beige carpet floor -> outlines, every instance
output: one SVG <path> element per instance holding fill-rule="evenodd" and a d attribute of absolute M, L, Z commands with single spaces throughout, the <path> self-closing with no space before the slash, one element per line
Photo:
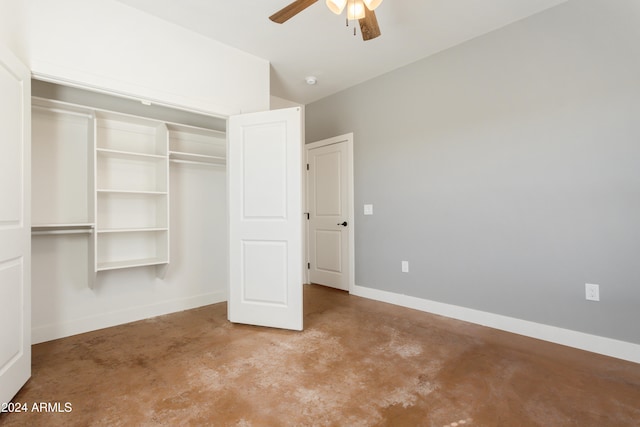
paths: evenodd
<path fill-rule="evenodd" d="M 36 345 L 33 349 L 33 376 L 13 402 L 28 404 L 29 412 L 0 414 L 0 426 L 429 426 L 447 427 L 468 426 L 557 426 L 603 427 L 640 426 L 640 365 L 361 298 L 320 286 L 305 286 L 305 331 L 295 332 L 231 324 L 226 321 L 226 304 L 218 304 Z M 31 409 L 43 401 L 58 412 L 39 412 Z"/>

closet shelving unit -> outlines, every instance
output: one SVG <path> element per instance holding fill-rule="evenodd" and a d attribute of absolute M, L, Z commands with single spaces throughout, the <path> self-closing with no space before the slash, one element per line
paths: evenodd
<path fill-rule="evenodd" d="M 96 114 L 95 160 L 96 168 L 96 217 L 97 221 L 95 249 L 96 257 L 95 271 L 154 265 L 163 265 L 169 263 L 169 201 L 168 170 L 168 136 L 166 124 L 121 114 L 100 112 Z"/>
<path fill-rule="evenodd" d="M 103 271 L 144 266 L 155 266 L 159 275 L 163 275 L 170 260 L 170 214 L 169 162 L 210 167 L 224 167 L 226 155 L 226 134 L 222 132 L 145 118 L 52 100 L 34 97 L 32 101 L 33 112 L 32 147 L 32 235 L 34 239 L 52 238 L 75 239 L 88 238 L 89 286 L 93 287 L 97 273 Z"/>

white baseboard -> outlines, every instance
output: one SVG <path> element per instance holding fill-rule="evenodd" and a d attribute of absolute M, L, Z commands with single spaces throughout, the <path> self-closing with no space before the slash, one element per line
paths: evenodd
<path fill-rule="evenodd" d="M 96 330 L 154 317 L 226 301 L 227 297 L 226 292 L 217 292 L 200 295 L 143 306 L 130 307 L 119 311 L 103 313 L 97 315 L 54 324 L 45 325 L 32 328 L 32 344 L 36 344 Z"/>
<path fill-rule="evenodd" d="M 362 297 L 405 307 L 460 320 L 509 332 L 555 343 L 636 363 L 640 363 L 640 345 L 623 341 L 598 336 L 542 324 L 462 307 L 433 301 L 355 285 L 351 290 L 351 294 Z"/>

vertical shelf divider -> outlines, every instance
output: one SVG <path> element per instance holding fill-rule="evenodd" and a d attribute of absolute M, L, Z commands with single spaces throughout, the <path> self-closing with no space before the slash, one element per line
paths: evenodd
<path fill-rule="evenodd" d="M 93 110 L 91 116 L 88 146 L 92 153 L 87 156 L 88 166 L 88 171 L 87 175 L 88 179 L 87 188 L 89 194 L 87 195 L 88 205 L 87 209 L 90 215 L 90 220 L 94 225 L 94 229 L 89 238 L 89 248 L 88 261 L 89 265 L 88 274 L 88 284 L 89 288 L 94 289 L 96 284 L 97 275 L 96 264 L 96 227 L 97 218 L 96 213 L 96 169 L 96 116 Z"/>
<path fill-rule="evenodd" d="M 164 165 L 163 170 L 163 187 L 166 193 L 164 197 L 164 212 L 161 214 L 163 218 L 158 218 L 158 222 L 163 221 L 167 230 L 166 233 L 166 237 L 163 243 L 165 247 L 161 249 L 165 252 L 166 263 L 162 264 L 156 266 L 156 276 L 163 279 L 165 278 L 170 262 L 170 244 L 171 234 L 169 224 L 170 226 L 170 196 L 169 157 L 169 131 L 166 124 L 162 123 L 158 128 L 156 134 L 156 143 L 164 157 L 163 161 Z"/>

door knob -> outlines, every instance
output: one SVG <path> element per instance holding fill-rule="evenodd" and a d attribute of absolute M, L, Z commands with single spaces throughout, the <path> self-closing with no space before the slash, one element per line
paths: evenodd
<path fill-rule="evenodd" d="M 346 227 L 348 225 L 347 221 L 345 221 L 342 223 L 336 224 L 339 225 Z"/>

